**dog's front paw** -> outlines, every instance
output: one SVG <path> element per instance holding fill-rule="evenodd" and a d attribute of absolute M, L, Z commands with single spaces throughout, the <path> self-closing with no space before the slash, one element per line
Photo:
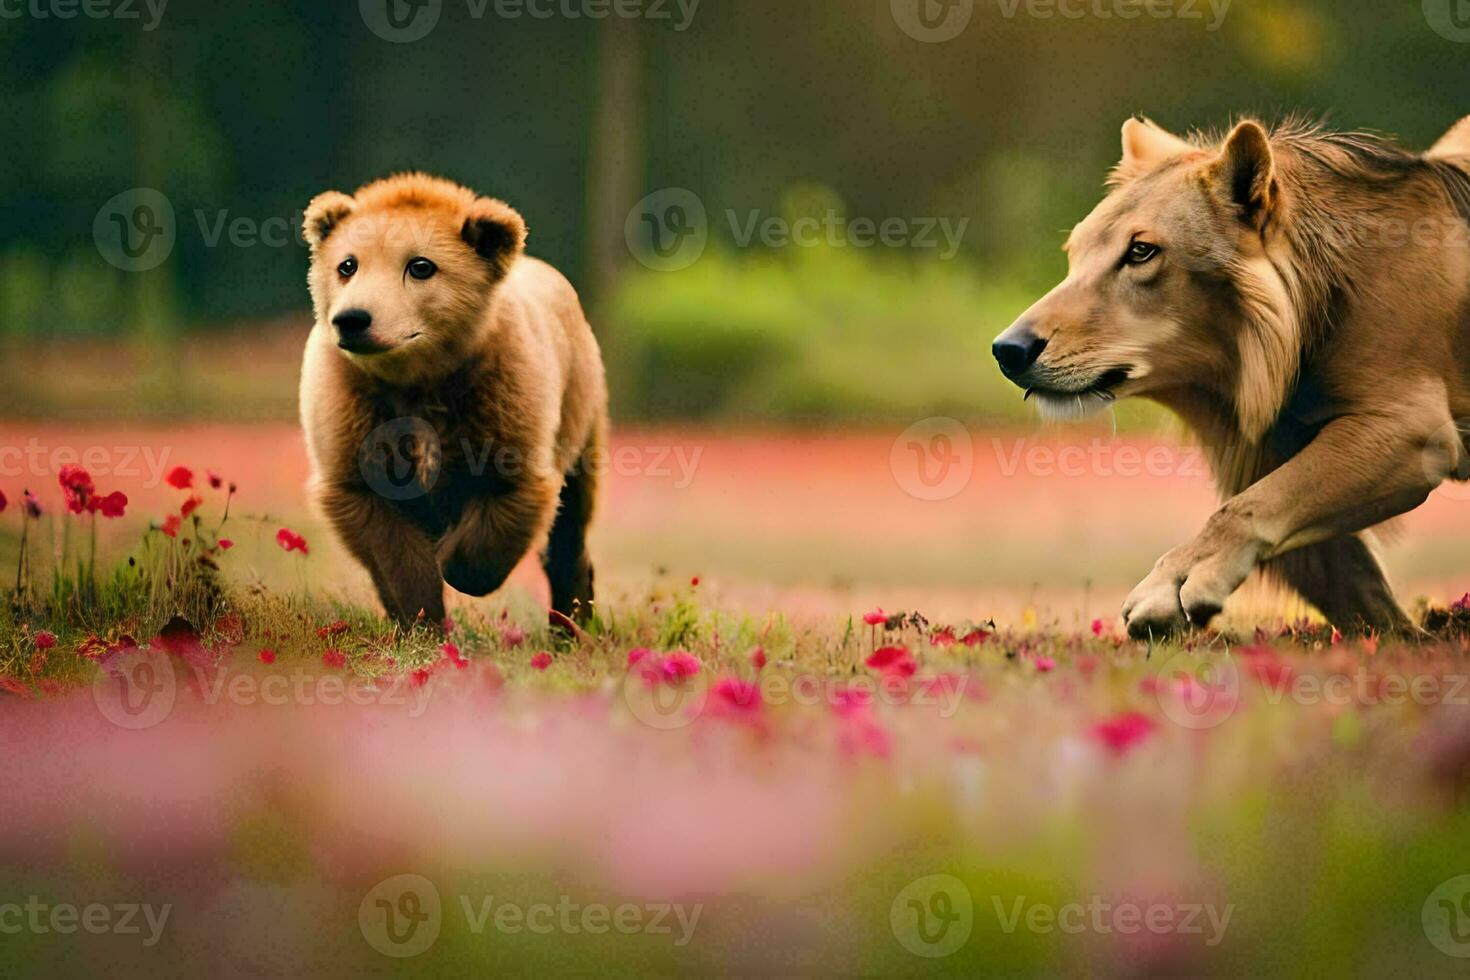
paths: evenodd
<path fill-rule="evenodd" d="M 1161 639 L 1183 630 L 1187 626 L 1180 596 L 1180 574 L 1165 560 L 1161 560 L 1152 573 L 1131 592 L 1123 607 L 1123 616 L 1129 635 L 1137 639 Z"/>

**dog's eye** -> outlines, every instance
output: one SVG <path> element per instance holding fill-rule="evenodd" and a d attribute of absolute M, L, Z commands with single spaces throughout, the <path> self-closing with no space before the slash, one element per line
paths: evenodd
<path fill-rule="evenodd" d="M 341 262 L 337 268 L 338 275 L 344 278 L 349 278 L 354 274 L 357 269 L 357 260 L 353 257 L 349 256 Z"/>
<path fill-rule="evenodd" d="M 425 280 L 433 276 L 437 270 L 437 266 L 432 261 L 422 257 L 411 259 L 407 266 L 408 273 L 416 279 Z"/>
<path fill-rule="evenodd" d="M 1132 265 L 1142 265 L 1148 263 L 1160 253 L 1160 247 L 1143 241 L 1135 241 L 1130 247 L 1125 257 L 1126 263 Z"/>

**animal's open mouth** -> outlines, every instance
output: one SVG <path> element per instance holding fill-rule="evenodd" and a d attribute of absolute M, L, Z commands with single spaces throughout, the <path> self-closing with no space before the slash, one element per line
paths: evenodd
<path fill-rule="evenodd" d="M 1025 401 L 1034 399 L 1043 416 L 1061 419 L 1072 419 L 1085 417 L 1113 404 L 1117 400 L 1116 390 L 1129 378 L 1129 371 L 1124 368 L 1115 368 L 1106 372 L 1090 385 L 1076 389 L 1063 389 L 1038 385 L 1027 388 Z"/>

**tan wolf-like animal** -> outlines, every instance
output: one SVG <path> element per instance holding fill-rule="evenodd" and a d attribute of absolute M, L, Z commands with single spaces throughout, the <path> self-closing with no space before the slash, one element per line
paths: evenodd
<path fill-rule="evenodd" d="M 1124 604 L 1128 632 L 1141 637 L 1209 623 L 1254 568 L 1289 584 L 1342 630 L 1412 632 L 1414 627 L 1394 597 L 1372 548 L 1371 528 L 1420 505 L 1444 479 L 1470 480 L 1470 121 L 1464 120 L 1427 153 L 1414 155 L 1370 134 L 1329 132 L 1295 120 L 1269 129 L 1247 119 L 1223 137 L 1178 138 L 1142 119 L 1123 126 L 1123 154 L 1104 201 L 1073 230 L 1066 245 L 1070 274 L 997 339 L 993 351 L 1005 374 L 1051 415 L 1075 415 L 1127 396 L 1142 396 L 1168 406 L 1203 440 L 1225 503 L 1192 541 L 1165 554 Z"/>
<path fill-rule="evenodd" d="M 367 568 L 387 611 L 400 625 L 444 623 L 443 583 L 478 597 L 497 590 L 524 555 L 540 546 L 555 612 L 584 619 L 593 601 L 593 568 L 585 546 L 607 426 L 607 397 L 600 351 L 572 287 L 553 267 L 523 254 L 526 224 L 510 206 L 445 180 L 409 173 L 366 185 L 352 196 L 330 191 L 317 196 L 306 210 L 304 231 L 311 255 L 309 282 L 317 319 L 305 349 L 300 406 L 312 468 L 311 492 L 316 504 L 354 557 Z"/>

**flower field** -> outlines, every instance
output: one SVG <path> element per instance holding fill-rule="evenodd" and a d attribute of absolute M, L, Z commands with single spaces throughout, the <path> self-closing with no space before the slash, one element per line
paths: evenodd
<path fill-rule="evenodd" d="M 0 811 L 0 972 L 140 974 L 193 972 L 350 975 L 471 973 L 992 975 L 1451 971 L 1469 951 L 1470 598 L 1427 596 L 1424 643 L 1346 639 L 1282 606 L 1257 624 L 1152 647 L 1123 640 L 1109 614 L 1119 582 L 1102 575 L 1065 608 L 1038 592 L 982 604 L 985 585 L 938 579 L 931 605 L 876 575 L 826 587 L 785 585 L 775 551 L 769 589 L 720 559 L 637 570 L 617 557 L 640 501 L 635 481 L 611 485 L 599 615 L 575 634 L 549 626 L 531 574 L 489 601 L 453 603 L 450 621 L 396 635 L 370 605 L 281 472 L 230 455 L 216 436 L 137 481 L 78 463 L 10 491 L 3 519 L 18 580 L 0 617 L 0 726 L 10 753 Z M 929 537 L 898 507 L 897 527 L 856 521 L 857 545 L 877 567 Z M 751 472 L 713 439 L 713 458 L 686 490 L 719 498 L 710 474 Z M 977 564 L 1018 552 L 1018 542 L 991 538 Z M 796 466 L 818 454 L 773 444 L 767 452 Z M 867 459 L 844 442 L 847 480 Z M 753 536 L 786 518 L 761 512 Z"/>

